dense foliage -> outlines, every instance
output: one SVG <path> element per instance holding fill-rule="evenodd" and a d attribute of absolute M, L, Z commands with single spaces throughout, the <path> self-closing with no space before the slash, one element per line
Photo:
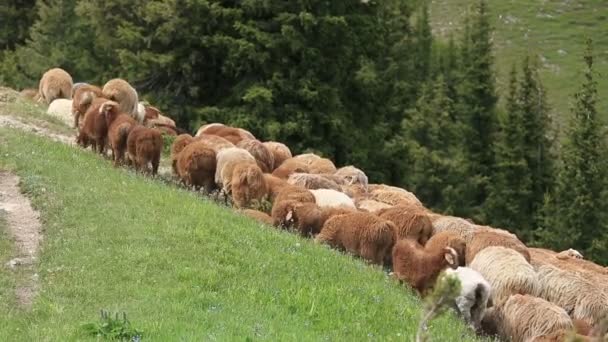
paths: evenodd
<path fill-rule="evenodd" d="M 134 84 L 143 97 L 168 112 L 183 127 L 195 130 L 201 123 L 218 121 L 246 128 L 262 139 L 284 141 L 297 153 L 313 151 L 333 159 L 338 165 L 353 164 L 367 171 L 370 181 L 394 184 L 410 189 L 429 207 L 438 211 L 468 217 L 478 222 L 508 228 L 528 242 L 538 238 L 556 248 L 566 245 L 546 238 L 549 227 L 581 232 L 566 244 L 585 250 L 602 244 L 586 234 L 586 225 L 602 230 L 601 220 L 586 212 L 601 211 L 597 204 L 606 188 L 604 183 L 580 181 L 573 192 L 578 174 L 570 165 L 574 155 L 581 166 L 606 160 L 603 155 L 577 152 L 574 146 L 599 145 L 601 123 L 596 119 L 587 121 L 586 132 L 564 147 L 561 160 L 556 158 L 549 106 L 533 60 L 525 59 L 506 90 L 504 108 L 498 107 L 499 96 L 495 79 L 492 32 L 486 3 L 482 0 L 472 6 L 462 33 L 446 42 L 434 39 L 425 2 L 400 0 L 372 1 L 351 0 L 270 2 L 263 0 L 230 1 L 182 0 L 105 0 L 39 0 L 32 11 L 23 6 L 0 5 L 4 27 L 0 67 L 0 82 L 16 88 L 35 87 L 43 71 L 56 65 L 69 71 L 76 80 L 100 84 L 119 75 Z M 570 209 L 572 219 L 564 219 L 544 204 L 546 196 L 551 204 L 585 202 Z M 596 103 L 589 100 L 577 107 L 591 113 Z M 22 28 L 34 20 L 25 36 Z M 27 22 L 20 12 L 33 16 Z M 556 221 L 546 221 L 552 214 Z"/>

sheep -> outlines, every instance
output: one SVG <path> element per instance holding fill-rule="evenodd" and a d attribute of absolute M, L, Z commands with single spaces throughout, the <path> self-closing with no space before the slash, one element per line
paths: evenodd
<path fill-rule="evenodd" d="M 360 184 L 344 185 L 339 183 L 337 183 L 341 185 L 341 191 L 346 194 L 350 197 L 356 200 L 366 200 L 370 198 L 368 198 L 369 192 L 368 194 L 368 189 Z M 389 205 L 387 204 L 387 206 L 391 206 Z"/>
<path fill-rule="evenodd" d="M 567 250 L 565 250 L 559 253 L 558 253 L 556 257 L 559 259 L 565 259 L 572 258 L 579 259 L 583 259 L 583 257 L 581 253 L 576 250 L 570 248 Z"/>
<path fill-rule="evenodd" d="M 333 162 L 330 160 L 326 158 L 321 158 L 313 161 L 309 165 L 309 173 L 314 174 L 331 174 L 336 173 L 337 169 Z"/>
<path fill-rule="evenodd" d="M 294 228 L 303 236 L 313 236 L 319 233 L 325 222 L 323 212 L 320 207 L 314 203 L 306 202 L 290 201 L 286 201 L 277 202 L 273 207 L 271 215 L 273 220 L 273 225 L 280 228 Z"/>
<path fill-rule="evenodd" d="M 323 158 L 313 153 L 304 153 L 306 154 L 302 154 L 294 156 L 293 158 L 309 166 L 314 162 Z"/>
<path fill-rule="evenodd" d="M 90 106 L 95 98 L 103 97 L 101 88 L 92 85 L 84 84 L 77 87 L 73 87 L 72 98 L 72 107 L 73 123 L 73 127 L 79 129 L 79 124 L 80 118 L 84 116 Z"/>
<path fill-rule="evenodd" d="M 549 250 L 537 248 L 528 248 L 532 257 L 532 262 L 535 266 L 535 259 L 554 265 L 563 269 L 574 270 L 587 274 L 591 274 L 597 276 L 608 276 L 608 269 L 605 268 L 590 261 L 575 257 L 565 257 L 573 252 L 563 251 L 559 253 Z"/>
<path fill-rule="evenodd" d="M 389 205 L 384 203 L 373 200 L 370 200 L 364 199 L 362 200 L 356 200 L 355 202 L 356 206 L 358 209 L 373 213 L 383 209 L 391 208 L 393 207 Z"/>
<path fill-rule="evenodd" d="M 258 165 L 254 163 L 237 163 L 233 170 L 231 183 L 231 190 L 233 201 L 237 208 L 244 208 L 260 202 L 267 196 L 267 188 L 262 171 Z"/>
<path fill-rule="evenodd" d="M 84 82 L 77 82 L 72 84 L 71 94 L 72 98 L 74 97 L 76 90 L 84 86 L 87 86 L 91 84 Z"/>
<path fill-rule="evenodd" d="M 274 165 L 274 156 L 259 140 L 251 139 L 246 139 L 239 142 L 236 146 L 244 149 L 250 152 L 252 156 L 256 159 L 256 162 L 261 169 L 265 173 L 272 172 Z"/>
<path fill-rule="evenodd" d="M 455 298 L 455 303 L 459 313 L 464 318 L 465 322 L 471 326 L 477 332 L 481 327 L 481 323 L 491 292 L 491 286 L 483 277 L 480 273 L 468 267 L 459 267 L 455 269 L 447 268 L 444 273 L 449 276 L 454 276 L 460 281 L 461 287 L 460 294 Z"/>
<path fill-rule="evenodd" d="M 251 218 L 261 223 L 263 223 L 267 225 L 273 225 L 273 221 L 272 217 L 265 213 L 257 210 L 251 209 L 243 209 L 239 212 L 246 216 Z"/>
<path fill-rule="evenodd" d="M 157 174 L 163 143 L 162 137 L 159 131 L 140 125 L 136 125 L 130 132 L 127 139 L 127 148 L 129 155 L 129 159 L 138 171 L 149 172 L 148 165 L 150 162 L 152 166 L 151 174 L 155 175 Z"/>
<path fill-rule="evenodd" d="M 236 145 L 241 141 L 246 139 L 250 139 L 255 140 L 256 138 L 249 132 L 243 129 L 239 128 L 232 127 L 217 123 L 213 123 L 202 126 L 197 132 L 195 136 L 199 136 L 203 134 L 215 135 L 220 136 L 226 139 L 232 143 Z"/>
<path fill-rule="evenodd" d="M 93 151 L 97 151 L 104 155 L 107 137 L 107 123 L 104 115 L 101 114 L 99 110 L 102 105 L 109 100 L 102 98 L 94 99 L 84 116 L 83 124 L 77 137 L 76 142 L 80 145 L 85 148 L 91 143 Z"/>
<path fill-rule="evenodd" d="M 289 148 L 284 144 L 277 142 L 272 141 L 263 142 L 264 146 L 273 154 L 274 160 L 274 164 L 272 169 L 273 171 L 277 168 L 286 160 L 292 158 L 292 154 Z"/>
<path fill-rule="evenodd" d="M 277 194 L 274 200 L 274 206 L 281 202 L 291 200 L 295 201 L 302 202 L 316 203 L 315 198 L 311 191 L 303 187 L 290 185 L 288 185 L 283 187 Z"/>
<path fill-rule="evenodd" d="M 543 337 L 546 337 L 561 331 L 568 331 L 574 329 L 572 321 L 566 312 L 557 306 L 545 300 L 530 295 L 518 294 L 514 294 L 488 311 L 483 319 L 484 325 L 490 324 L 496 326 L 496 331 L 503 339 L 516 342 L 541 341 Z"/>
<path fill-rule="evenodd" d="M 213 148 L 216 153 L 224 149 L 236 146 L 226 139 L 219 136 L 203 134 L 196 137 L 194 139 L 198 141 L 202 141 L 206 142 L 209 147 Z"/>
<path fill-rule="evenodd" d="M 302 186 L 308 189 L 330 189 L 339 191 L 342 189 L 338 184 L 331 180 L 319 175 L 306 173 L 292 173 L 287 180 L 289 184 Z"/>
<path fill-rule="evenodd" d="M 406 205 L 417 206 L 421 208 L 425 208 L 422 204 L 416 197 L 414 194 L 403 189 L 398 188 L 384 185 L 369 185 L 369 198 L 377 201 L 391 205 Z"/>
<path fill-rule="evenodd" d="M 72 99 L 58 98 L 51 102 L 47 110 L 47 114 L 54 116 L 58 118 L 69 126 L 72 122 L 72 117 L 71 113 L 72 105 Z"/>
<path fill-rule="evenodd" d="M 135 120 L 127 114 L 119 112 L 119 108 L 117 103 L 113 101 L 106 101 L 100 106 L 99 113 L 105 117 L 108 130 L 108 142 L 113 154 L 114 165 L 117 166 L 123 161 L 125 151 L 127 147 L 127 138 L 132 128 L 137 124 Z"/>
<path fill-rule="evenodd" d="M 389 220 L 395 224 L 397 228 L 397 239 L 403 239 L 408 238 L 418 242 L 422 245 L 426 244 L 432 233 L 432 223 L 426 214 L 421 211 L 412 210 L 408 207 L 395 206 L 395 207 L 380 210 L 375 214 L 380 217 Z"/>
<path fill-rule="evenodd" d="M 446 216 L 436 216 L 431 219 L 433 226 L 433 235 L 443 231 L 451 231 L 455 232 L 461 236 L 466 242 L 470 241 L 476 228 L 469 222 L 463 219 L 458 217 Z"/>
<path fill-rule="evenodd" d="M 405 282 L 422 295 L 426 294 L 427 290 L 431 288 L 434 284 L 441 271 L 448 267 L 455 268 L 457 267 L 458 256 L 456 251 L 450 247 L 435 249 L 426 248 L 418 244 L 418 242 L 406 239 L 402 239 L 397 241 L 392 251 L 393 276 L 399 280 Z"/>
<path fill-rule="evenodd" d="M 335 190 L 325 189 L 314 189 L 309 191 L 314 195 L 316 204 L 322 207 L 338 207 L 342 206 L 347 207 L 356 208 L 354 202 L 351 198 L 344 194 L 340 192 Z"/>
<path fill-rule="evenodd" d="M 521 254 L 512 249 L 499 246 L 492 246 L 484 249 L 478 253 L 470 264 L 469 267 L 480 273 L 492 286 L 492 301 L 496 303 L 506 299 L 510 295 L 518 293 L 523 294 L 537 295 L 541 286 L 535 270 L 525 259 Z"/>
<path fill-rule="evenodd" d="M 234 168 L 239 164 L 251 163 L 255 164 L 256 162 L 254 157 L 246 150 L 236 147 L 232 147 L 221 150 L 217 153 L 216 158 L 217 160 L 215 176 L 215 183 L 227 193 L 231 192 L 231 184 Z"/>
<path fill-rule="evenodd" d="M 361 257 L 367 261 L 378 265 L 382 265 L 390 260 L 390 253 L 395 241 L 394 232 L 396 228 L 390 221 L 384 220 L 372 214 L 360 212 L 350 214 L 336 215 L 328 219 L 323 226 L 320 233 L 315 238 L 315 242 L 327 244 L 334 248 L 342 249 L 348 252 Z"/>
<path fill-rule="evenodd" d="M 177 166 L 177 162 L 179 154 L 186 146 L 194 141 L 194 138 L 189 134 L 181 134 L 175 138 L 171 146 L 170 156 L 172 163 L 172 169 L 174 174 L 178 175 Z"/>
<path fill-rule="evenodd" d="M 287 186 L 291 186 L 284 180 L 265 172 L 264 176 L 267 187 L 269 198 L 270 201 L 275 202 L 275 199 L 281 190 Z M 313 199 L 314 202 L 314 196 Z"/>
<path fill-rule="evenodd" d="M 472 234 L 471 240 L 467 244 L 466 255 L 465 259 L 467 264 L 470 264 L 478 252 L 490 246 L 501 246 L 512 249 L 520 253 L 529 263 L 530 259 L 530 254 L 526 246 L 519 240 L 510 236 L 494 232 L 495 231 L 477 231 Z"/>
<path fill-rule="evenodd" d="M 20 96 L 24 98 L 32 100 L 38 102 L 38 101 L 40 97 L 39 93 L 37 89 L 30 88 L 26 88 L 20 91 Z"/>
<path fill-rule="evenodd" d="M 71 94 L 73 82 L 72 77 L 64 70 L 60 68 L 54 68 L 45 72 L 40 80 L 38 92 L 40 96 L 39 100 L 48 105 L 55 99 L 60 98 L 70 99 L 72 98 Z"/>
<path fill-rule="evenodd" d="M 589 279 L 583 274 L 560 269 L 552 265 L 546 264 L 537 267 L 537 271 L 538 277 L 542 284 L 539 293 L 539 297 L 543 298 L 561 307 L 565 310 L 570 313 L 572 318 L 582 320 L 591 325 L 600 323 L 602 319 L 608 315 L 608 294 L 603 288 L 596 283 L 593 278 Z"/>
<path fill-rule="evenodd" d="M 138 93 L 128 82 L 120 78 L 116 78 L 109 81 L 103 86 L 102 91 L 103 97 L 118 102 L 120 111 L 132 116 L 138 123 L 143 124 L 145 113 L 141 113 L 138 109 Z"/>
<path fill-rule="evenodd" d="M 368 178 L 363 171 L 351 165 L 352 166 L 346 166 L 339 169 L 334 172 L 334 175 L 340 179 L 341 179 L 341 184 L 345 185 L 360 184 L 366 189 L 368 185 Z"/>
<path fill-rule="evenodd" d="M 441 248 L 449 247 L 453 248 L 456 252 L 458 256 L 458 266 L 465 266 L 466 243 L 457 233 L 449 231 L 445 231 L 432 235 L 426 243 L 425 247 L 433 250 L 437 250 Z"/>
<path fill-rule="evenodd" d="M 214 179 L 216 168 L 216 152 L 204 142 L 200 141 L 194 141 L 184 147 L 178 154 L 176 158 L 175 167 L 176 173 L 185 185 L 197 188 L 202 187 L 208 194 L 214 189 L 215 185 Z"/>
<path fill-rule="evenodd" d="M 278 167 L 272 172 L 273 175 L 279 178 L 283 179 L 287 179 L 291 174 L 296 173 L 308 173 L 308 165 L 302 161 L 294 158 L 291 158 L 286 160 Z"/>

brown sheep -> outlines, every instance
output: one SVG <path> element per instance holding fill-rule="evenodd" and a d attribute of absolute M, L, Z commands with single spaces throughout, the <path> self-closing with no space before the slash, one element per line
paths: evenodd
<path fill-rule="evenodd" d="M 273 155 L 274 159 L 273 172 L 277 168 L 286 160 L 292 158 L 292 154 L 289 148 L 284 144 L 277 142 L 272 141 L 262 142 Z"/>
<path fill-rule="evenodd" d="M 387 220 L 382 219 L 372 214 L 361 212 L 357 212 L 352 214 L 338 215 L 334 216 L 327 220 L 323 226 L 320 233 L 316 236 L 315 241 L 328 244 L 332 247 L 340 249 L 361 257 L 369 262 L 380 265 L 389 262 L 391 250 L 395 242 L 395 228 L 394 224 Z"/>
<path fill-rule="evenodd" d="M 316 203 L 315 198 L 311 191 L 302 187 L 289 185 L 282 188 L 276 196 L 274 202 L 276 204 L 285 201 L 291 200 L 300 202 L 304 203 L 305 202 Z"/>
<path fill-rule="evenodd" d="M 338 191 L 341 191 L 341 187 L 335 182 L 320 175 L 307 173 L 292 173 L 287 180 L 289 184 L 301 186 L 311 190 L 316 189 L 330 189 Z"/>
<path fill-rule="evenodd" d="M 99 98 L 103 97 L 102 90 L 98 87 L 91 85 L 86 84 L 76 88 L 73 92 L 72 113 L 74 120 L 73 128 L 79 128 L 79 123 L 81 118 L 85 114 L 95 98 Z"/>
<path fill-rule="evenodd" d="M 530 254 L 527 248 L 519 239 L 503 234 L 491 231 L 477 231 L 473 233 L 471 240 L 467 243 L 466 256 L 465 258 L 467 265 L 471 263 L 477 253 L 487 247 L 494 246 L 500 246 L 513 249 L 521 254 L 529 263 L 530 259 Z"/>
<path fill-rule="evenodd" d="M 143 125 L 145 113 L 141 113 L 138 109 L 138 95 L 136 90 L 126 81 L 120 78 L 116 78 L 109 81 L 103 86 L 102 91 L 103 97 L 118 102 L 120 111 L 130 115 L 139 123 Z"/>
<path fill-rule="evenodd" d="M 239 142 L 236 146 L 246 150 L 250 152 L 252 156 L 256 159 L 256 162 L 263 172 L 266 173 L 272 172 L 274 165 L 274 156 L 269 149 L 260 142 L 260 141 L 252 139 L 246 139 Z"/>
<path fill-rule="evenodd" d="M 244 209 L 239 211 L 244 215 L 249 217 L 261 223 L 263 223 L 269 225 L 269 226 L 273 225 L 273 219 L 267 214 L 263 212 L 257 210 L 249 209 Z"/>
<path fill-rule="evenodd" d="M 159 131 L 154 129 L 145 127 L 146 126 L 138 125 L 130 131 L 127 141 L 127 148 L 131 163 L 135 165 L 136 170 L 145 172 L 149 172 L 148 165 L 150 162 L 152 165 L 152 174 L 156 176 L 158 169 L 163 143 L 162 137 Z"/>
<path fill-rule="evenodd" d="M 308 173 L 308 165 L 302 161 L 294 158 L 291 158 L 286 160 L 277 168 L 271 173 L 278 178 L 284 179 L 288 179 L 289 176 L 294 173 Z"/>
<path fill-rule="evenodd" d="M 331 174 L 336 173 L 337 169 L 332 161 L 326 158 L 321 158 L 313 161 L 309 165 L 309 173 L 314 174 Z"/>
<path fill-rule="evenodd" d="M 208 146 L 205 142 L 199 141 L 194 141 L 184 147 L 182 151 L 178 153 L 176 163 L 176 172 L 185 185 L 197 188 L 202 188 L 209 193 L 214 189 L 215 185 L 214 179 L 216 168 L 216 152 Z"/>
<path fill-rule="evenodd" d="M 398 206 L 379 210 L 375 214 L 382 218 L 389 220 L 395 224 L 397 228 L 397 239 L 412 239 L 422 245 L 426 244 L 432 233 L 432 223 L 426 214 L 422 211 L 411 210 L 411 207 L 405 207 Z"/>
<path fill-rule="evenodd" d="M 253 205 L 256 201 L 261 202 L 267 195 L 268 191 L 262 170 L 256 164 L 250 163 L 241 163 L 234 166 L 231 184 L 231 189 L 233 201 L 237 208 L 244 208 Z"/>
<path fill-rule="evenodd" d="M 179 154 L 186 146 L 194 141 L 194 138 L 189 134 L 181 134 L 175 138 L 171 146 L 170 156 L 172 163 L 172 167 L 174 174 L 178 175 L 177 166 L 177 162 Z"/>
<path fill-rule="evenodd" d="M 40 100 L 49 105 L 54 99 L 60 98 L 71 99 L 72 86 L 73 84 L 72 77 L 64 70 L 60 68 L 54 68 L 45 72 L 40 80 L 38 92 L 40 95 Z"/>
<path fill-rule="evenodd" d="M 457 233 L 448 231 L 444 231 L 433 235 L 431 237 L 426 243 L 425 248 L 432 250 L 437 250 L 441 248 L 449 247 L 453 248 L 456 252 L 458 256 L 458 266 L 465 266 L 466 264 L 465 256 L 466 250 L 466 243 Z"/>
<path fill-rule="evenodd" d="M 104 155 L 105 151 L 108 129 L 106 119 L 104 115 L 100 111 L 101 106 L 109 100 L 102 98 L 95 98 L 85 114 L 82 127 L 77 137 L 77 143 L 85 148 L 90 144 L 92 144 L 92 150 Z"/>
<path fill-rule="evenodd" d="M 108 142 L 113 154 L 114 165 L 117 166 L 121 164 L 124 160 L 124 156 L 127 146 L 127 138 L 132 128 L 137 125 L 136 121 L 127 114 L 119 112 L 118 104 L 113 101 L 106 101 L 100 108 L 100 113 L 105 116 L 106 122 L 108 129 Z"/>
<path fill-rule="evenodd" d="M 268 193 L 270 201 L 275 202 L 275 199 L 281 190 L 286 187 L 290 185 L 284 180 L 274 176 L 272 174 L 266 173 L 264 175 L 268 190 Z"/>
<path fill-rule="evenodd" d="M 325 221 L 322 209 L 314 203 L 304 203 L 296 201 L 281 201 L 283 202 L 278 202 L 273 205 L 272 212 L 273 225 L 279 228 L 287 229 L 294 228 L 303 236 L 313 236 L 319 233 Z"/>
<path fill-rule="evenodd" d="M 222 137 L 226 139 L 235 145 L 241 141 L 247 139 L 256 139 L 251 133 L 243 129 L 239 128 L 232 127 L 217 123 L 213 123 L 202 126 L 197 132 L 195 136 L 200 136 L 201 134 L 216 135 Z"/>
<path fill-rule="evenodd" d="M 449 267 L 456 269 L 458 266 L 458 256 L 456 251 L 450 247 L 446 247 L 435 249 L 425 248 L 415 241 L 404 239 L 396 242 L 392 252 L 393 276 L 397 279 L 407 283 L 420 294 L 423 295 L 433 286 L 439 274 L 445 269 Z"/>
<path fill-rule="evenodd" d="M 503 339 L 515 342 L 542 341 L 553 341 L 549 336 L 565 331 L 570 331 L 574 329 L 572 321 L 566 312 L 557 306 L 540 298 L 528 295 L 515 294 L 510 296 L 504 301 L 500 302 L 490 310 L 487 310 L 483 322 L 484 325 L 496 326 L 496 331 Z"/>

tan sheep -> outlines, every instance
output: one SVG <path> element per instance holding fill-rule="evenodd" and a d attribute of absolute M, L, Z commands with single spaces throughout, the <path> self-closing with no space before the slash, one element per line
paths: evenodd
<path fill-rule="evenodd" d="M 463 219 L 458 217 L 448 216 L 436 216 L 431 218 L 433 226 L 433 235 L 443 231 L 451 231 L 456 233 L 468 243 L 472 238 L 473 234 L 476 229 L 471 223 Z"/>
<path fill-rule="evenodd" d="M 499 246 L 492 246 L 484 249 L 479 252 L 469 266 L 480 273 L 492 286 L 492 298 L 494 303 L 504 300 L 513 294 L 524 294 L 537 295 L 541 287 L 537 274 L 533 267 L 529 264 L 521 254 L 512 249 Z"/>
<path fill-rule="evenodd" d="M 458 266 L 465 266 L 466 243 L 457 233 L 449 231 L 445 231 L 432 235 L 425 245 L 425 247 L 431 250 L 438 250 L 442 248 L 449 247 L 453 248 L 456 252 L 458 256 Z"/>
<path fill-rule="evenodd" d="M 37 89 L 30 88 L 26 88 L 20 91 L 20 96 L 26 99 L 32 100 L 38 102 L 38 100 L 41 98 Z"/>
<path fill-rule="evenodd" d="M 341 187 L 335 182 L 320 175 L 307 173 L 292 173 L 287 180 L 288 184 L 296 185 L 304 187 L 308 189 L 333 189 L 331 190 L 341 191 Z"/>
<path fill-rule="evenodd" d="M 570 313 L 572 318 L 582 320 L 592 325 L 600 323 L 602 319 L 608 315 L 608 295 L 605 290 L 598 286 L 597 282 L 592 279 L 588 279 L 582 274 L 563 270 L 551 265 L 547 265 L 537 266 L 537 271 L 538 277 L 542 285 L 540 289 L 539 296 L 561 307 L 565 310 Z"/>
<path fill-rule="evenodd" d="M 358 201 L 360 200 L 364 200 L 369 199 L 368 196 L 369 194 L 368 189 L 360 184 L 345 185 L 341 184 L 341 191 L 346 194 L 350 197 Z"/>
<path fill-rule="evenodd" d="M 254 157 L 246 150 L 235 147 L 224 149 L 217 153 L 217 161 L 215 179 L 216 184 L 223 189 L 227 193 L 231 191 L 231 184 L 234 168 L 239 164 L 245 164 L 252 163 L 257 165 Z"/>
<path fill-rule="evenodd" d="M 490 246 L 500 246 L 513 249 L 521 254 L 529 263 L 530 259 L 530 254 L 526 246 L 518 239 L 511 236 L 495 232 L 496 231 L 475 231 L 472 235 L 471 240 L 467 243 L 466 256 L 466 263 L 470 264 L 477 253 Z"/>
<path fill-rule="evenodd" d="M 249 217 L 259 222 L 270 226 L 271 225 L 273 224 L 273 220 L 271 216 L 265 213 L 258 210 L 250 209 L 243 209 L 239 211 L 244 215 Z"/>
<path fill-rule="evenodd" d="M 308 173 L 308 165 L 302 161 L 294 158 L 291 158 L 286 160 L 278 167 L 271 173 L 278 178 L 284 179 L 288 179 L 289 176 L 294 173 Z"/>
<path fill-rule="evenodd" d="M 267 186 L 261 169 L 254 163 L 249 163 L 238 163 L 233 170 L 231 184 L 231 190 L 233 201 L 237 208 L 246 208 L 262 202 L 266 197 L 268 193 Z"/>
<path fill-rule="evenodd" d="M 139 123 L 143 124 L 145 113 L 141 113 L 138 109 L 138 95 L 136 90 L 126 81 L 120 78 L 116 78 L 109 81 L 103 86 L 102 91 L 103 97 L 118 102 L 120 111 L 130 115 Z"/>
<path fill-rule="evenodd" d="M 423 205 L 414 194 L 406 190 L 390 186 L 382 185 L 384 184 L 377 185 L 369 185 L 369 198 L 380 202 L 395 206 L 396 205 L 404 205 L 417 206 L 424 209 Z"/>
<path fill-rule="evenodd" d="M 314 174 L 334 174 L 337 170 L 337 169 L 332 161 L 326 158 L 321 158 L 313 161 L 309 165 L 309 173 Z"/>
<path fill-rule="evenodd" d="M 195 136 L 195 140 L 199 141 L 203 141 L 212 148 L 213 148 L 216 153 L 224 149 L 231 148 L 229 147 L 234 147 L 236 146 L 226 139 L 219 136 L 203 134 L 196 137 Z"/>
<path fill-rule="evenodd" d="M 390 221 L 384 220 L 372 214 L 362 212 L 352 213 L 353 214 L 337 215 L 332 217 L 325 222 L 321 231 L 315 238 L 315 242 L 325 243 L 334 248 L 340 249 L 361 257 L 370 262 L 380 265 L 390 261 L 391 250 L 395 242 L 394 230 L 396 229 Z"/>
<path fill-rule="evenodd" d="M 314 189 L 309 191 L 314 195 L 316 204 L 322 207 L 349 207 L 355 209 L 356 207 L 353 200 L 345 194 L 335 190 L 325 189 Z"/>
<path fill-rule="evenodd" d="M 456 251 L 450 247 L 446 247 L 435 249 L 426 248 L 420 245 L 414 240 L 403 239 L 396 242 L 392 252 L 393 276 L 397 279 L 405 282 L 418 292 L 419 294 L 424 295 L 434 284 L 441 271 L 449 267 L 454 269 L 458 267 L 458 256 Z"/>
<path fill-rule="evenodd" d="M 102 91 L 100 87 L 84 84 L 73 88 L 72 106 L 73 126 L 75 128 L 79 128 L 80 119 L 84 116 L 90 106 L 95 98 L 99 98 L 103 97 Z"/>
<path fill-rule="evenodd" d="M 224 125 L 219 123 L 213 123 L 211 124 L 207 124 L 203 126 L 197 131 L 196 136 L 199 136 L 203 134 L 216 135 L 224 138 L 236 145 L 241 141 L 246 139 L 250 139 L 255 140 L 256 138 L 249 132 L 243 129 Z"/>
<path fill-rule="evenodd" d="M 273 154 L 274 159 L 273 172 L 277 168 L 286 160 L 292 158 L 292 153 L 286 145 L 282 143 L 271 141 L 263 142 L 264 146 L 266 146 L 269 151 Z"/>
<path fill-rule="evenodd" d="M 323 158 L 313 153 L 304 153 L 306 154 L 302 154 L 294 156 L 293 158 L 309 166 L 314 162 Z"/>
<path fill-rule="evenodd" d="M 274 156 L 268 148 L 262 144 L 259 140 L 251 139 L 246 139 L 239 142 L 236 146 L 244 149 L 250 152 L 253 157 L 255 158 L 258 165 L 264 173 L 272 172 L 274 165 Z"/>
<path fill-rule="evenodd" d="M 275 205 L 280 202 L 292 200 L 293 201 L 315 203 L 315 198 L 311 191 L 305 188 L 291 185 L 287 185 L 280 190 L 276 196 L 274 200 Z"/>
<path fill-rule="evenodd" d="M 355 203 L 358 209 L 373 213 L 383 209 L 392 208 L 390 205 L 380 202 L 373 200 L 364 199 L 360 200 L 356 200 Z"/>
<path fill-rule="evenodd" d="M 409 207 L 396 206 L 390 208 L 379 210 L 375 214 L 382 218 L 389 220 L 395 224 L 397 228 L 397 239 L 410 239 L 418 242 L 419 244 L 424 245 L 431 236 L 432 230 L 432 223 L 424 211 L 417 210 L 413 210 Z"/>
<path fill-rule="evenodd" d="M 339 169 L 334 172 L 334 175 L 341 180 L 340 184 L 347 185 L 360 184 L 366 189 L 368 185 L 368 178 L 366 174 L 361 170 L 351 165 L 350 166 L 346 166 Z"/>
<path fill-rule="evenodd" d="M 73 83 L 72 78 L 66 71 L 60 68 L 54 68 L 45 72 L 40 80 L 38 92 L 40 95 L 40 100 L 49 105 L 54 99 L 60 98 L 71 99 L 72 87 Z"/>
<path fill-rule="evenodd" d="M 216 152 L 203 141 L 194 141 L 185 146 L 178 154 L 176 160 L 176 173 L 186 186 L 191 186 L 197 189 L 202 188 L 209 194 L 215 187 L 214 179 L 216 168 Z"/>
<path fill-rule="evenodd" d="M 542 338 L 559 332 L 573 330 L 574 327 L 572 321 L 566 312 L 557 306 L 542 299 L 528 295 L 514 294 L 504 301 L 490 310 L 487 310 L 483 321 L 487 325 L 489 320 L 495 327 L 499 336 L 508 341 L 519 342 L 539 341 L 543 340 Z"/>

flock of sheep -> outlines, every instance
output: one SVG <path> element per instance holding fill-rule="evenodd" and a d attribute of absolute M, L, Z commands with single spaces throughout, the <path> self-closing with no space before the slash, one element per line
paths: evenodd
<path fill-rule="evenodd" d="M 51 69 L 42 76 L 38 91 L 26 90 L 21 92 L 49 105 L 49 111 L 64 111 L 73 118 L 74 127 L 78 129 L 77 142 L 85 148 L 90 145 L 101 154 L 109 147 L 116 165 L 132 164 L 139 170 L 156 173 L 163 144 L 162 133 L 176 136 L 170 150 L 173 174 L 187 186 L 211 192 L 218 191 L 231 196 L 235 207 L 243 214 L 280 229 L 286 229 L 361 258 L 371 263 L 392 268 L 391 275 L 410 286 L 423 296 L 432 288 L 438 278 L 448 274 L 458 277 L 463 287 L 453 306 L 464 320 L 478 333 L 497 335 L 502 339 L 514 341 L 562 341 L 571 335 L 587 341 L 605 339 L 608 310 L 608 268 L 583 259 L 581 254 L 571 249 L 559 253 L 541 248 L 529 248 L 514 235 L 505 230 L 476 224 L 470 220 L 438 214 L 424 207 L 414 194 L 403 189 L 381 184 L 369 184 L 365 172 L 353 166 L 337 168 L 331 160 L 311 153 L 293 156 L 289 148 L 280 142 L 261 142 L 246 130 L 217 123 L 203 125 L 194 136 L 185 133 L 157 109 L 139 101 L 136 90 L 122 79 L 111 80 L 101 88 L 84 83 L 73 84 L 70 75 L 61 69 Z M 265 203 L 273 203 L 265 212 L 259 210 Z"/>

